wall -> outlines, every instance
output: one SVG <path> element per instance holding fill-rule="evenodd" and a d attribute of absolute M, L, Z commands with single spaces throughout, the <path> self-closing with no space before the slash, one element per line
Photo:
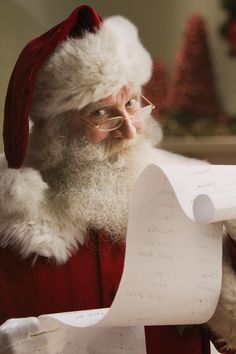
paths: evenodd
<path fill-rule="evenodd" d="M 221 9 L 219 0 L 150 0 L 139 2 L 135 0 L 113 0 L 108 2 L 104 0 L 98 1 L 90 1 L 89 4 L 94 7 L 104 16 L 120 13 L 126 16 L 136 23 L 139 28 L 142 40 L 153 56 L 158 56 L 164 60 L 171 70 L 173 63 L 176 51 L 178 47 L 184 22 L 189 15 L 196 11 L 203 14 L 208 24 L 210 42 L 213 54 L 213 60 L 215 67 L 215 72 L 220 96 L 228 112 L 236 113 L 236 105 L 234 97 L 234 88 L 236 80 L 236 60 L 231 59 L 226 55 L 227 51 L 227 46 L 217 33 L 219 26 L 223 20 L 225 15 Z M 23 46 L 34 36 L 38 35 L 65 18 L 74 7 L 82 3 L 74 0 L 0 0 L 0 32 L 1 54 L 0 77 L 0 116 L 2 120 L 4 102 L 8 81 L 16 60 Z M 1 138 L 0 140 L 0 151 L 1 149 Z"/>

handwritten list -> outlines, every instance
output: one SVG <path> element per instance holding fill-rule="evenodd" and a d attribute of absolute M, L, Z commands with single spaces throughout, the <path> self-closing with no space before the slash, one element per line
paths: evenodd
<path fill-rule="evenodd" d="M 73 352 L 71 348 L 77 345 L 84 346 L 80 353 L 85 354 L 90 352 L 86 348 L 93 342 L 92 338 L 101 345 L 101 352 L 96 344 L 97 353 L 136 353 L 145 353 L 144 325 L 196 324 L 206 322 L 214 313 L 220 293 L 222 270 L 222 248 L 223 220 L 236 216 L 236 190 L 234 186 L 236 179 L 236 166 L 218 166 L 202 164 L 190 165 L 171 165 L 149 165 L 142 173 L 138 179 L 133 191 L 131 200 L 127 235 L 125 263 L 122 278 L 114 302 L 110 308 L 40 316 L 42 321 L 58 321 L 70 327 L 69 332 L 74 339 L 69 341 L 67 353 Z M 116 344 L 116 338 L 122 338 L 124 344 Z M 111 349 L 110 345 L 116 345 L 116 349 Z"/>

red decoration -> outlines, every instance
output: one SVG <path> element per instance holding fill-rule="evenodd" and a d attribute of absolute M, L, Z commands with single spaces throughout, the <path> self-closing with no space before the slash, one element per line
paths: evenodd
<path fill-rule="evenodd" d="M 220 26 L 219 31 L 222 37 L 226 40 L 229 45 L 229 53 L 232 57 L 236 57 L 236 4 L 235 0 L 220 0 L 222 6 L 226 13 L 226 18 L 222 24 Z"/>
<path fill-rule="evenodd" d="M 144 95 L 154 104 L 156 108 L 154 110 L 152 115 L 159 118 L 166 109 L 167 87 L 167 75 L 166 68 L 164 64 L 161 60 L 157 59 L 154 59 L 153 68 L 153 73 L 151 78 L 144 88 Z"/>
<path fill-rule="evenodd" d="M 226 40 L 229 42 L 230 46 L 230 55 L 235 56 L 236 56 L 236 19 L 231 19 L 227 25 L 226 32 Z"/>
<path fill-rule="evenodd" d="M 187 21 L 183 36 L 183 40 L 179 51 L 177 57 L 168 100 L 169 109 L 179 109 L 183 111 L 186 111 L 195 117 L 208 118 L 217 118 L 222 111 L 215 88 L 215 84 L 209 50 L 207 40 L 205 25 L 202 16 L 198 15 L 194 15 Z"/>

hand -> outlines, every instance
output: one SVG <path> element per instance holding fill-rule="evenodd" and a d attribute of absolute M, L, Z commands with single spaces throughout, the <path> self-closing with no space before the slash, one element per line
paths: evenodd
<path fill-rule="evenodd" d="M 0 328 L 0 354 L 36 354 L 34 353 L 43 354 L 62 354 L 66 341 L 66 330 L 56 321 L 44 318 L 39 321 L 39 319 L 35 317 L 27 317 L 29 318 L 11 319 L 6 321 Z"/>
<path fill-rule="evenodd" d="M 232 220 L 228 220 L 224 222 L 225 227 L 227 232 L 231 238 L 235 241 L 236 241 L 236 219 L 230 219 Z"/>

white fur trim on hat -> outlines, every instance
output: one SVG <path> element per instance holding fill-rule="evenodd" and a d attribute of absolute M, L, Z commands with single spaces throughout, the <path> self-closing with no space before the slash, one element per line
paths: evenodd
<path fill-rule="evenodd" d="M 32 119 L 43 118 L 56 115 L 74 109 L 80 110 L 90 103 L 95 102 L 110 95 L 117 93 L 124 85 L 140 87 L 150 79 L 152 68 L 152 61 L 150 55 L 140 42 L 138 35 L 137 28 L 128 20 L 120 16 L 115 16 L 105 20 L 100 29 L 93 33 L 86 33 L 82 39 L 69 38 L 61 43 L 49 59 L 40 69 L 37 75 L 32 107 L 31 112 Z"/>

